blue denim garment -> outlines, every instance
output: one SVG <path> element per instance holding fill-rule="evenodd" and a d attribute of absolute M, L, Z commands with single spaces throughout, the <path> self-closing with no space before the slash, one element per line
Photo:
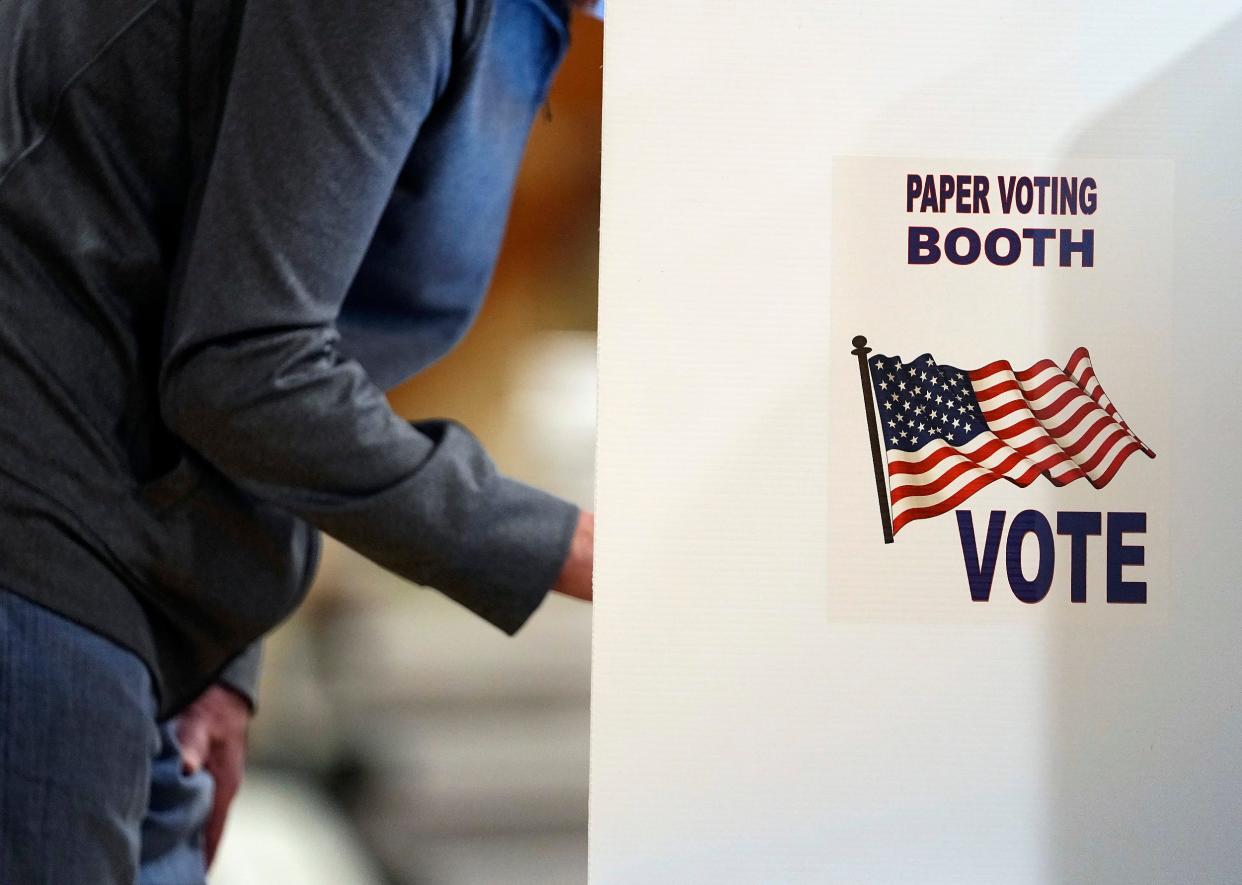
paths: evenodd
<path fill-rule="evenodd" d="M 192 885 L 204 882 L 203 830 L 211 806 L 212 782 L 206 771 L 184 776 L 171 722 L 157 727 L 151 680 L 142 661 L 129 651 L 12 593 L 0 589 L 0 795 L 0 882 L 24 885 Z"/>
<path fill-rule="evenodd" d="M 514 183 L 534 112 L 545 100 L 551 78 L 565 51 L 568 39 L 566 9 L 558 0 L 494 0 L 491 27 L 452 64 L 469 66 L 472 74 L 454 79 L 449 72 L 443 90 L 403 165 L 372 242 L 343 303 L 335 324 L 341 335 L 339 351 L 358 360 L 374 383 L 389 389 L 447 353 L 474 320 L 491 275 L 504 232 Z"/>
<path fill-rule="evenodd" d="M 437 588 L 506 632 L 514 633 L 540 604 L 564 563 L 578 515 L 574 506 L 502 475 L 471 433 L 451 421 L 408 423 L 392 413 L 383 392 L 444 354 L 474 319 L 493 269 L 525 140 L 568 41 L 566 0 L 390 0 L 341 4 L 311 0 L 5 0 L 0 9 L 0 306 L 0 583 L 133 649 L 152 668 L 163 716 L 192 699 L 226 664 L 295 608 L 313 575 L 320 529 L 405 578 Z"/>
<path fill-rule="evenodd" d="M 184 773 L 180 746 L 175 735 L 176 719 L 159 723 L 159 749 L 150 764 L 150 786 L 147 805 L 140 827 L 138 885 L 201 885 L 205 880 L 205 832 L 214 797 L 214 780 L 204 768 L 191 774 Z"/>

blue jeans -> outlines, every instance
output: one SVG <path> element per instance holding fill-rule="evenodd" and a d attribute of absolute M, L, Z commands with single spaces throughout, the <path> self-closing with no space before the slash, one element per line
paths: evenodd
<path fill-rule="evenodd" d="M 0 884 L 22 885 L 202 885 L 205 879 L 202 833 L 211 804 L 212 784 L 209 774 L 183 775 L 172 723 L 157 724 L 155 698 L 149 672 L 135 655 L 99 636 L 12 593 L 0 590 Z"/>

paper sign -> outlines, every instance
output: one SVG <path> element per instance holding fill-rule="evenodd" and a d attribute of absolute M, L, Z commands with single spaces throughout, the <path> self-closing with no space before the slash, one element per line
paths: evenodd
<path fill-rule="evenodd" d="M 1168 568 L 1171 277 L 1173 168 L 1160 160 L 841 159 L 834 165 L 831 343 L 836 344 L 831 371 L 829 610 L 833 618 L 947 619 L 976 624 L 997 617 L 1041 618 L 1055 614 L 1132 623 L 1170 604 Z"/>

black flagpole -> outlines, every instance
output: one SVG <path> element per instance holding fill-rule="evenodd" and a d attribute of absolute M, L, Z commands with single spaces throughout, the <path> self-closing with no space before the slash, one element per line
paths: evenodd
<path fill-rule="evenodd" d="M 860 335 L 853 338 L 852 342 L 854 346 L 852 353 L 857 355 L 869 429 L 877 492 L 883 527 L 885 544 L 893 543 L 893 532 L 888 501 L 888 489 L 885 476 L 870 373 L 867 356 L 872 350 L 867 344 L 867 337 Z"/>

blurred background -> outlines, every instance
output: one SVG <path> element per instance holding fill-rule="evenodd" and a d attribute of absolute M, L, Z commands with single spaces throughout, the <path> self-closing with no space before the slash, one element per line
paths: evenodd
<path fill-rule="evenodd" d="M 517 637 L 510 638 L 433 591 L 408 584 L 325 538 L 324 560 L 307 604 L 269 640 L 247 775 L 211 879 L 212 885 L 480 885 L 486 883 L 557 885 L 585 883 L 591 608 L 572 600 L 551 596 Z M 506 473 L 590 507 L 593 478 L 602 24 L 576 15 L 570 49 L 544 111 L 535 122 L 500 263 L 485 307 L 470 334 L 450 356 L 392 394 L 393 405 L 406 418 L 454 417 L 474 430 Z"/>

